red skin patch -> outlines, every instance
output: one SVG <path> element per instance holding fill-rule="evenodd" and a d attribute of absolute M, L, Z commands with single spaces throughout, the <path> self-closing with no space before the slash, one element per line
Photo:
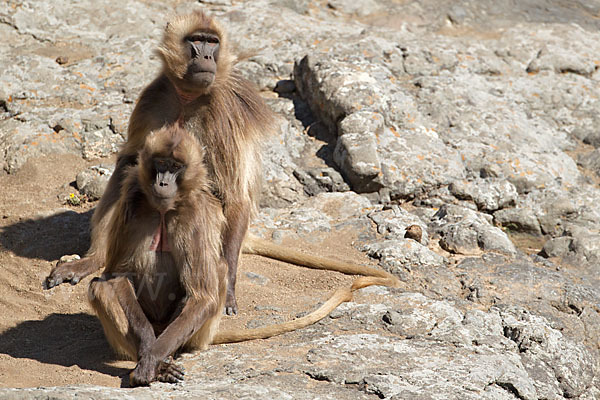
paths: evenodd
<path fill-rule="evenodd" d="M 171 250 L 168 242 L 168 238 L 166 226 L 165 222 L 164 213 L 161 212 L 161 219 L 160 224 L 157 228 L 153 236 L 152 242 L 149 249 L 150 251 L 165 252 L 170 252 Z"/>

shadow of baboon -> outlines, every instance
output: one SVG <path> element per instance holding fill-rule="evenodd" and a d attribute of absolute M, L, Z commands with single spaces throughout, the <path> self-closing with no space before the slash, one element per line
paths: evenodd
<path fill-rule="evenodd" d="M 28 219 L 0 228 L 0 243 L 4 249 L 11 251 L 16 255 L 28 258 L 37 258 L 49 261 L 58 260 L 62 255 L 75 253 L 82 255 L 87 251 L 90 243 L 90 223 L 93 210 L 80 213 L 69 210 L 61 210 L 61 212 L 47 216 Z"/>
<path fill-rule="evenodd" d="M 104 336 L 101 324 L 95 316 L 83 313 L 75 314 L 55 314 L 48 315 L 44 320 L 31 320 L 22 322 L 0 334 L 0 353 L 9 355 L 14 358 L 32 359 L 41 363 L 58 365 L 68 367 L 76 365 L 82 369 L 97 371 L 104 374 L 121 377 L 121 386 L 128 386 L 128 369 L 111 366 L 106 363 L 117 359 L 111 349 Z"/>

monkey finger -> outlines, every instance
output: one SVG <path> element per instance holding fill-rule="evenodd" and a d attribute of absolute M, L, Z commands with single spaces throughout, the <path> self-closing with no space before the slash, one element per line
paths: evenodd
<path fill-rule="evenodd" d="M 183 380 L 185 375 L 185 371 L 183 367 L 182 366 L 174 365 L 173 364 L 173 369 L 169 372 L 179 380 Z"/>
<path fill-rule="evenodd" d="M 184 367 L 177 364 L 173 361 L 172 357 L 169 357 L 162 361 L 159 371 L 159 373 L 156 379 L 162 382 L 175 383 L 182 381 L 184 378 L 185 371 Z"/>
<path fill-rule="evenodd" d="M 170 383 L 178 383 L 184 380 L 184 374 L 178 371 L 173 370 L 169 370 L 159 374 L 156 379 L 161 382 Z"/>
<path fill-rule="evenodd" d="M 54 278 L 48 277 L 45 282 L 44 289 L 50 289 L 61 284 L 63 281 L 63 279 L 61 278 Z"/>
<path fill-rule="evenodd" d="M 161 382 L 172 383 L 174 384 L 183 381 L 183 376 L 174 374 L 175 373 L 170 373 L 161 374 L 163 375 L 158 377 Z"/>
<path fill-rule="evenodd" d="M 229 316 L 237 315 L 237 308 L 233 307 L 228 307 L 226 306 L 224 310 L 224 313 Z"/>

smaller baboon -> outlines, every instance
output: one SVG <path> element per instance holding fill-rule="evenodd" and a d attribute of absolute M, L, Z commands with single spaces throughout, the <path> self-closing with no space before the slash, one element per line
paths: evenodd
<path fill-rule="evenodd" d="M 371 285 L 399 286 L 397 278 L 381 270 L 306 255 L 288 250 L 251 236 L 247 239 L 245 251 L 256 254 L 278 253 L 292 262 L 297 261 L 308 267 L 368 276 L 356 279 L 350 288 L 339 289 L 320 308 L 304 317 L 277 325 L 257 329 L 216 332 L 227 293 L 227 267 L 220 241 L 225 222 L 221 204 L 212 193 L 208 184 L 206 169 L 202 162 L 203 150 L 197 141 L 177 124 L 150 134 L 139 154 L 137 164 L 126 169 L 120 195 L 108 226 L 108 250 L 105 270 L 100 278 L 94 278 L 89 287 L 89 299 L 101 322 L 107 339 L 115 351 L 138 362 L 129 377 L 133 386 L 149 384 L 153 381 L 177 382 L 183 379 L 184 370 L 172 361 L 173 354 L 180 348 L 204 349 L 210 344 L 230 343 L 270 337 L 305 327 L 323 318 L 342 302 L 351 300 L 353 291 Z"/>
<path fill-rule="evenodd" d="M 176 125 L 150 134 L 138 156 L 137 165 L 129 167 L 125 172 L 120 195 L 108 227 L 108 250 L 105 268 L 101 277 L 93 279 L 89 287 L 90 302 L 101 322 L 108 341 L 117 352 L 138 362 L 130 377 L 131 385 L 144 385 L 156 380 L 176 383 L 183 378 L 183 370 L 169 359 L 181 347 L 207 348 L 216 332 L 225 301 L 227 280 L 227 265 L 222 255 L 221 236 L 225 220 L 220 201 L 212 194 L 203 162 L 203 151 L 197 140 Z"/>

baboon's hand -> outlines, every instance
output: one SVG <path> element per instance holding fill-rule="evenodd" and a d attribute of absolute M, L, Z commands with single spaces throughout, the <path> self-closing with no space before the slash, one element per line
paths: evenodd
<path fill-rule="evenodd" d="M 59 261 L 45 280 L 43 284 L 44 289 L 49 289 L 64 282 L 69 282 L 73 285 L 77 284 L 80 280 L 89 274 L 88 259 L 85 258 L 80 260 L 76 258 L 74 261 L 64 262 Z"/>
<path fill-rule="evenodd" d="M 158 362 L 151 358 L 143 357 L 138 363 L 133 371 L 129 374 L 129 383 L 132 387 L 137 386 L 145 386 L 149 385 L 152 381 L 156 380 L 158 369 Z"/>
<path fill-rule="evenodd" d="M 184 378 L 185 371 L 183 366 L 177 364 L 173 361 L 172 357 L 168 357 L 159 364 L 159 370 L 157 378 L 158 381 L 170 383 L 176 383 L 181 382 Z"/>
<path fill-rule="evenodd" d="M 177 383 L 182 381 L 184 377 L 184 369 L 173 361 L 172 356 L 162 361 L 156 361 L 156 359 L 151 356 L 146 357 L 142 357 L 136 367 L 130 374 L 130 386 L 137 386 L 148 385 L 154 381 L 158 381 L 170 383 Z"/>

